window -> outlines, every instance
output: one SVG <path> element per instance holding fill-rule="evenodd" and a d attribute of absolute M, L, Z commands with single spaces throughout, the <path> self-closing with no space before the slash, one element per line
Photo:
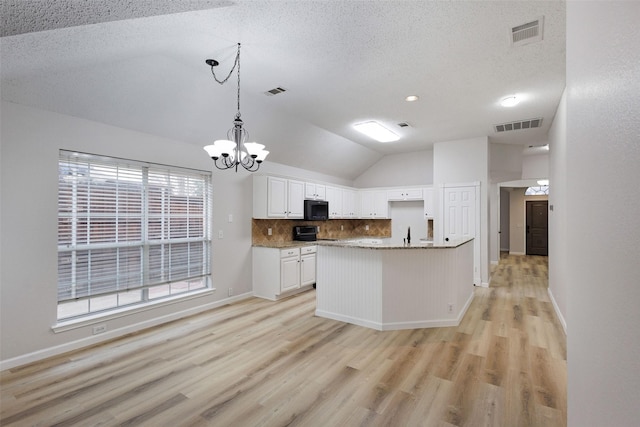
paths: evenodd
<path fill-rule="evenodd" d="M 58 319 L 66 319 L 106 311 L 209 288 L 211 243 L 210 232 L 211 202 L 211 173 L 72 152 L 61 151 L 59 160 L 58 221 Z"/>
<path fill-rule="evenodd" d="M 536 186 L 528 187 L 525 192 L 525 196 L 540 195 L 548 195 L 549 193 L 549 188 L 548 184 L 543 186 Z"/>

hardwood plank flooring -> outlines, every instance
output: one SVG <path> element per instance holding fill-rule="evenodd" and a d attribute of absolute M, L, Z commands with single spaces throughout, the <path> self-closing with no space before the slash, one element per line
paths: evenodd
<path fill-rule="evenodd" d="M 491 288 L 476 288 L 474 300 L 459 327 L 380 332 L 315 316 L 315 290 L 277 302 L 250 299 L 84 349 L 0 373 L 0 426 L 457 426 L 566 426 L 566 340 L 547 294 L 547 257 L 503 256 L 492 274 Z"/>

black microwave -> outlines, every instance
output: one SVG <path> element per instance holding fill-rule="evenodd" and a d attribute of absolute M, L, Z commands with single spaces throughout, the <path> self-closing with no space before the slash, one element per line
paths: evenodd
<path fill-rule="evenodd" d="M 304 200 L 304 220 L 327 220 L 329 217 L 329 210 L 327 201 L 315 200 Z"/>

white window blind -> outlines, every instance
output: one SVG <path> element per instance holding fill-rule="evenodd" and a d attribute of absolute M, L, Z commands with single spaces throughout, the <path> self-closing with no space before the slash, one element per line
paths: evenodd
<path fill-rule="evenodd" d="M 58 227 L 58 301 L 62 302 L 147 288 L 161 284 L 193 280 L 210 274 L 210 249 L 211 173 L 177 168 L 160 165 L 61 151 L 59 160 Z"/>

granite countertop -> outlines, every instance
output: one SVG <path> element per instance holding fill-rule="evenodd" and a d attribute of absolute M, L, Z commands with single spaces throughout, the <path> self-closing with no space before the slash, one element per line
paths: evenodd
<path fill-rule="evenodd" d="M 254 247 L 262 247 L 269 248 L 284 249 L 316 245 L 317 242 L 313 241 L 309 242 L 303 241 L 286 241 L 282 242 L 267 242 L 251 245 Z"/>
<path fill-rule="evenodd" d="M 324 246 L 344 247 L 351 248 L 384 249 L 412 249 L 455 248 L 474 239 L 470 238 L 457 239 L 446 242 L 436 244 L 432 241 L 419 240 L 413 241 L 409 244 L 404 243 L 401 239 L 385 238 L 365 238 L 361 239 L 335 240 L 336 241 L 319 240 L 316 244 Z"/>

